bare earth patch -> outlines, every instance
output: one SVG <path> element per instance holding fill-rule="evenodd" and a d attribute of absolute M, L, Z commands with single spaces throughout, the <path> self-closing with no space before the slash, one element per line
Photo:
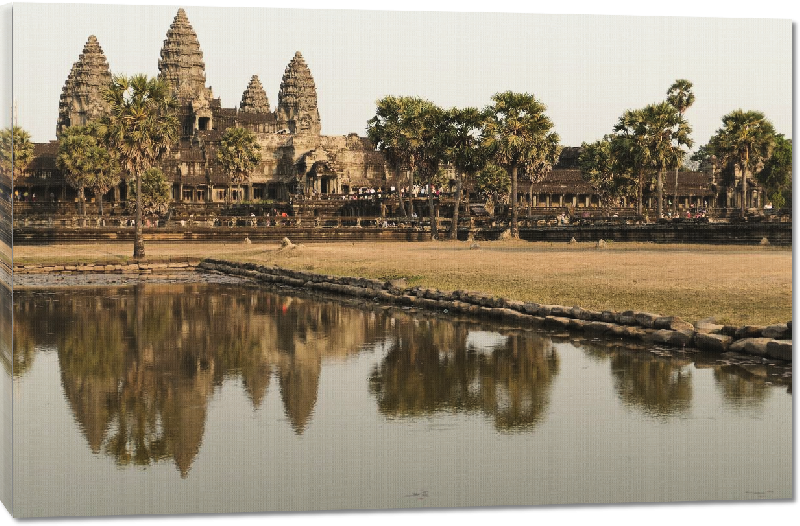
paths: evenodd
<path fill-rule="evenodd" d="M 405 277 L 409 284 L 448 290 L 464 289 L 484 292 L 513 299 L 571 306 L 576 305 L 595 310 L 639 310 L 668 315 L 678 315 L 689 321 L 715 316 L 718 322 L 738 325 L 784 323 L 792 318 L 792 253 L 790 248 L 697 245 L 660 245 L 645 243 L 610 243 L 599 250 L 594 243 L 532 243 L 521 241 L 479 242 L 480 249 L 470 251 L 470 242 L 447 242 L 410 243 L 321 243 L 300 245 L 293 249 L 281 249 L 280 245 L 192 243 L 188 244 L 147 244 L 148 257 L 191 256 L 246 261 L 329 274 L 385 279 Z M 130 259 L 132 248 L 130 242 L 86 245 L 24 246 L 14 248 L 14 263 L 55 262 Z"/>

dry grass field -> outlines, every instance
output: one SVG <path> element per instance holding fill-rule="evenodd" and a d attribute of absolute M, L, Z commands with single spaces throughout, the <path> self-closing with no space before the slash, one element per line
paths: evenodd
<path fill-rule="evenodd" d="M 277 244 L 147 244 L 148 257 L 185 256 L 212 257 L 314 271 L 320 273 L 385 279 L 405 277 L 410 284 L 449 290 L 463 289 L 480 291 L 515 299 L 570 306 L 577 305 L 590 309 L 639 310 L 668 315 L 678 315 L 691 322 L 712 316 L 722 323 L 763 325 L 792 319 L 792 253 L 790 248 L 697 245 L 659 245 L 647 243 L 610 243 L 604 248 L 596 248 L 594 243 L 532 243 L 521 241 L 480 242 L 478 250 L 471 250 L 469 242 L 449 242 L 413 243 L 326 243 L 302 245 L 294 249 L 282 249 Z M 55 262 L 129 259 L 133 251 L 130 243 L 38 247 L 23 246 L 14 248 L 15 264 L 49 261 Z"/>

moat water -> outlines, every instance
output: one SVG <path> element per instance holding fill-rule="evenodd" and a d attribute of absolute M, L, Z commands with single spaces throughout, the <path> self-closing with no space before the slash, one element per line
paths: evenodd
<path fill-rule="evenodd" d="M 17 516 L 45 516 L 353 509 L 759 499 L 783 499 L 792 497 L 792 399 L 789 369 L 721 357 L 534 331 L 428 313 L 320 299 L 235 284 L 142 284 L 123 287 L 30 289 L 14 292 L 14 363 L 4 356 L 5 371 L 13 377 L 14 507 Z"/>

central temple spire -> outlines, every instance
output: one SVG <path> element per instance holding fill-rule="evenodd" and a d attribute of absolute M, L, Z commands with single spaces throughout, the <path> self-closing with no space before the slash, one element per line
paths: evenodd
<path fill-rule="evenodd" d="M 278 97 L 278 105 L 276 113 L 279 127 L 288 128 L 291 133 L 319 135 L 321 130 L 320 118 L 317 105 L 317 95 L 314 81 L 301 53 L 298 51 L 287 66 L 283 76 Z"/>
<path fill-rule="evenodd" d="M 159 78 L 168 82 L 174 94 L 181 100 L 191 100 L 200 97 L 207 99 L 211 98 L 210 88 L 206 88 L 205 67 L 203 56 L 196 33 L 189 22 L 184 10 L 180 7 L 169 29 L 160 54 L 159 67 Z"/>

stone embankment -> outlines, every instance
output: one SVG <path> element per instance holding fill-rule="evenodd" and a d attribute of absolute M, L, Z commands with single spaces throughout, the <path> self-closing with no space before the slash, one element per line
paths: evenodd
<path fill-rule="evenodd" d="M 600 336 L 626 338 L 681 348 L 689 347 L 720 353 L 729 351 L 788 361 L 792 361 L 792 322 L 767 326 L 732 326 L 703 321 L 693 325 L 677 317 L 634 311 L 592 311 L 581 308 L 516 301 L 475 292 L 459 291 L 448 292 L 420 287 L 407 287 L 404 280 L 384 281 L 363 278 L 331 276 L 302 271 L 209 259 L 174 257 L 135 262 L 102 261 L 69 265 L 46 264 L 18 265 L 13 270 L 15 274 L 47 274 L 68 275 L 115 274 L 128 275 L 169 274 L 200 270 L 250 278 L 264 282 L 406 306 L 457 313 L 586 332 Z"/>
<path fill-rule="evenodd" d="M 31 277 L 37 275 L 48 276 L 46 275 L 72 276 L 106 274 L 134 277 L 135 276 L 152 275 L 162 277 L 167 277 L 174 274 L 184 274 L 188 271 L 195 271 L 202 258 L 182 257 L 169 257 L 167 258 L 151 258 L 138 262 L 123 262 L 111 260 L 107 261 L 96 261 L 89 263 L 78 263 L 65 265 L 48 263 L 43 263 L 28 265 L 14 265 L 12 269 L 15 275 L 25 274 Z M 13 280 L 9 279 L 7 285 L 10 289 Z"/>
<path fill-rule="evenodd" d="M 98 261 L 89 263 L 61 264 L 52 264 L 46 263 L 14 266 L 13 270 L 14 274 L 95 274 L 99 273 L 116 274 L 140 274 L 169 273 L 195 270 L 202 260 L 198 258 L 178 257 L 150 259 L 143 262 Z"/>
<path fill-rule="evenodd" d="M 581 308 L 516 301 L 469 291 L 448 292 L 420 287 L 407 287 L 404 280 L 385 281 L 361 278 L 332 276 L 247 263 L 235 263 L 207 258 L 198 264 L 198 269 L 251 278 L 258 281 L 406 306 L 464 314 L 587 332 L 600 336 L 636 339 L 646 342 L 680 348 L 691 347 L 710 352 L 736 352 L 787 361 L 792 361 L 792 322 L 768 326 L 731 326 L 700 321 L 696 326 L 677 317 L 634 311 L 592 311 Z"/>

